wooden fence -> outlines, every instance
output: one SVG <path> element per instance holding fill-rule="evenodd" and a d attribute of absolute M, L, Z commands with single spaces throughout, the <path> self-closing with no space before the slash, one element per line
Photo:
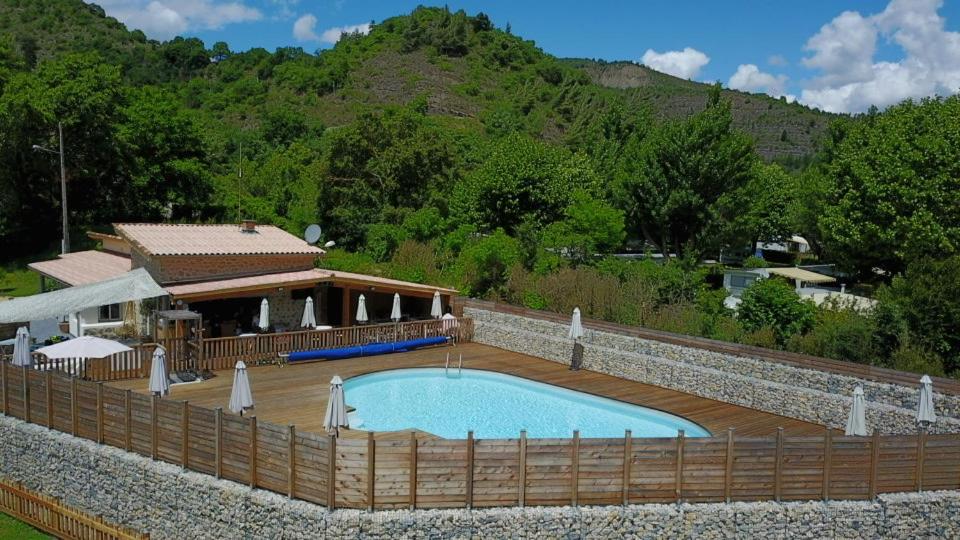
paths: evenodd
<path fill-rule="evenodd" d="M 346 327 L 323 330 L 309 330 L 237 337 L 210 338 L 202 341 L 202 365 L 206 370 L 231 369 L 238 360 L 250 363 L 262 360 L 276 360 L 277 354 L 317 349 L 326 349 L 431 337 L 448 336 L 458 341 L 466 341 L 472 338 L 473 329 L 472 320 L 460 318 L 452 320 L 430 320 Z"/>
<path fill-rule="evenodd" d="M 351 508 L 421 508 L 644 503 L 678 501 L 700 502 L 833 499 L 870 499 L 881 493 L 960 488 L 960 434 L 897 436 L 848 437 L 826 432 L 824 436 L 785 437 L 782 430 L 770 437 L 737 437 L 733 431 L 709 438 L 640 438 L 630 436 L 609 438 L 529 439 L 522 432 L 515 439 L 442 439 L 418 441 L 412 433 L 408 439 L 335 438 L 205 408 L 180 401 L 161 399 L 59 374 L 11 367 L 4 362 L 0 368 L 3 413 L 11 416 L 193 470 L 322 505 Z"/>
<path fill-rule="evenodd" d="M 39 529 L 54 535 L 58 538 L 82 540 L 140 540 L 149 539 L 149 535 L 107 523 L 100 517 L 95 517 L 66 506 L 58 499 L 38 494 L 26 489 L 20 484 L 16 485 L 0 482 L 0 512 L 8 514 Z"/>
<path fill-rule="evenodd" d="M 886 383 L 917 387 L 920 378 L 918 374 L 863 364 L 759 347 L 625 325 L 594 319 L 582 319 L 584 328 L 688 347 L 697 348 L 732 355 L 763 359 L 797 367 L 822 371 Z M 537 319 L 565 325 L 570 325 L 570 315 L 531 309 L 507 304 L 471 299 L 460 299 L 460 304 L 465 307 Z M 960 395 L 960 380 L 942 377 L 932 377 L 936 391 L 946 394 Z"/>

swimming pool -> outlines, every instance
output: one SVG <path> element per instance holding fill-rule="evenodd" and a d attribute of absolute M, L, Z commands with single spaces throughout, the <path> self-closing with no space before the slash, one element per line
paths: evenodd
<path fill-rule="evenodd" d="M 580 430 L 581 437 L 622 437 L 628 428 L 634 437 L 674 437 L 681 428 L 687 437 L 710 436 L 708 431 L 689 420 L 659 411 L 495 372 L 465 369 L 458 376 L 452 368 L 447 376 L 442 368 L 414 368 L 385 371 L 351 378 L 344 383 L 346 403 L 357 409 L 352 417 L 363 423 L 354 427 L 375 431 L 389 431 L 417 428 L 445 438 L 464 438 L 470 429 L 476 438 L 515 438 L 526 428 L 528 437 L 544 438 L 571 437 L 574 430 Z"/>

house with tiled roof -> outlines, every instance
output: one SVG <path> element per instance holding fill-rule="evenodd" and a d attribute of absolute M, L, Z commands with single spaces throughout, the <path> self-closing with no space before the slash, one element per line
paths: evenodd
<path fill-rule="evenodd" d="M 97 283 L 142 267 L 168 293 L 155 310 L 186 309 L 202 315 L 204 337 L 225 337 L 257 330 L 255 322 L 263 298 L 269 302 L 271 330 L 279 332 L 299 329 L 306 298 L 313 299 L 318 327 L 337 327 L 354 325 L 359 295 L 364 295 L 370 322 L 389 319 L 394 293 L 401 294 L 403 319 L 429 318 L 433 295 L 438 291 L 445 306 L 449 306 L 454 290 L 372 276 L 316 268 L 318 259 L 325 254 L 323 250 L 275 226 L 244 222 L 244 224 L 188 224 L 120 223 L 114 225 L 114 234 L 88 233 L 102 245 L 100 249 L 66 254 L 52 260 L 31 263 L 29 267 L 39 274 L 43 291 Z M 126 305 L 106 304 L 69 315 L 70 331 L 74 335 L 109 334 L 124 325 Z"/>

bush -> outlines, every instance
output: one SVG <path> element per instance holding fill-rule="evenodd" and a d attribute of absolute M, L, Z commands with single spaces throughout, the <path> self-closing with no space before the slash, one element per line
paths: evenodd
<path fill-rule="evenodd" d="M 497 230 L 495 233 L 472 241 L 468 241 L 461 251 L 457 260 L 457 273 L 459 277 L 461 293 L 466 295 L 489 296 L 496 296 L 502 293 L 502 288 L 506 280 L 508 270 L 521 261 L 521 253 L 519 242 L 508 236 L 501 230 Z"/>
<path fill-rule="evenodd" d="M 875 319 L 870 315 L 861 313 L 854 309 L 834 306 L 823 306 L 817 310 L 814 325 L 808 334 L 795 334 L 787 340 L 786 348 L 791 351 L 848 361 L 875 365 L 879 363 L 882 355 L 875 336 L 877 328 Z"/>
<path fill-rule="evenodd" d="M 812 302 L 801 300 L 792 287 L 786 283 L 776 278 L 770 278 L 757 281 L 743 292 L 738 312 L 738 318 L 747 332 L 755 332 L 771 327 L 776 335 L 775 344 L 783 344 L 791 335 L 804 333 L 812 327 L 817 309 Z"/>
<path fill-rule="evenodd" d="M 939 356 L 932 352 L 905 342 L 904 344 L 891 355 L 890 362 L 890 366 L 894 369 L 937 376 L 945 376 L 944 362 Z"/>

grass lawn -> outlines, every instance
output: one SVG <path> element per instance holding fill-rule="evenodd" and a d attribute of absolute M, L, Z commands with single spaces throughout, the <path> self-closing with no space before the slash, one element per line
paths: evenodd
<path fill-rule="evenodd" d="M 16 539 L 21 540 L 44 540 L 51 539 L 54 537 L 44 534 L 31 526 L 5 514 L 0 513 L 0 540 Z"/>
<path fill-rule="evenodd" d="M 0 267 L 0 297 L 9 296 L 13 297 L 33 295 L 39 292 L 39 278 L 38 274 L 23 266 L 10 265 L 5 267 Z"/>

